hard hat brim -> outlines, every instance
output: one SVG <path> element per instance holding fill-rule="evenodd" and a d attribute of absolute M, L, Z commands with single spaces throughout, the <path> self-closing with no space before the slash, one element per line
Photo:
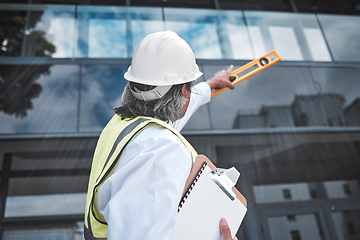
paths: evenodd
<path fill-rule="evenodd" d="M 201 77 L 203 74 L 202 72 L 198 71 L 195 73 L 190 77 L 185 77 L 179 78 L 177 77 L 176 81 L 169 80 L 164 77 L 164 79 L 147 79 L 134 77 L 131 73 L 131 66 L 129 66 L 128 71 L 124 74 L 124 78 L 129 81 L 138 83 L 146 85 L 155 86 L 165 86 L 181 84 L 194 81 Z"/>

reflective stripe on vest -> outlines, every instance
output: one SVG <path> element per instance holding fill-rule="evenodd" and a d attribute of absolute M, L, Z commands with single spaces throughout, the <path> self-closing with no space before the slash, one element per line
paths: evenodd
<path fill-rule="evenodd" d="M 118 164 L 123 151 L 127 145 L 138 133 L 151 124 L 157 124 L 169 130 L 177 136 L 184 144 L 190 153 L 192 160 L 192 165 L 194 164 L 197 153 L 187 140 L 176 130 L 166 123 L 160 120 L 148 117 L 138 117 L 133 119 L 121 120 L 121 116 L 114 115 L 102 132 L 97 143 L 91 168 L 86 203 L 86 208 L 84 225 L 84 236 L 86 240 L 102 240 L 107 239 L 107 223 L 97 208 L 97 192 L 106 179 L 112 174 Z"/>

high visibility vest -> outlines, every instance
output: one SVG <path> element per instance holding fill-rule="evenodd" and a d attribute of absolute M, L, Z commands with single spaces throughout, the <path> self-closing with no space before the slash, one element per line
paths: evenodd
<path fill-rule="evenodd" d="M 119 162 L 124 149 L 133 138 L 146 127 L 152 124 L 157 124 L 169 130 L 177 136 L 184 144 L 189 151 L 192 159 L 192 164 L 194 164 L 197 153 L 187 140 L 176 130 L 166 123 L 160 120 L 148 117 L 138 117 L 131 119 L 120 120 L 122 119 L 119 115 L 114 115 L 102 132 L 98 140 L 93 159 L 89 181 L 87 194 L 84 226 L 84 236 L 86 240 L 92 240 L 107 239 L 107 224 L 104 218 L 100 213 L 97 206 L 97 192 L 106 179 L 111 176 Z"/>

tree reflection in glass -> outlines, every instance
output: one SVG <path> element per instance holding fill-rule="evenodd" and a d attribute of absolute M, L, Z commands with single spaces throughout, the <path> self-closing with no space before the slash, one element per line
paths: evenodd
<path fill-rule="evenodd" d="M 35 67 L 31 65 L 22 66 L 10 65 L 2 65 L 0 68 L 0 110 L 10 115 L 14 115 L 17 117 L 23 118 L 27 115 L 27 111 L 33 108 L 32 99 L 38 97 L 42 90 L 42 86 L 34 81 L 42 75 L 49 75 L 49 69 L 50 65 L 43 65 Z M 33 26 L 30 26 L 25 31 L 25 12 L 7 12 L 3 11 L 1 15 L 0 20 L 0 56 L 8 57 L 21 56 L 22 46 L 25 37 L 28 43 L 35 42 L 26 47 L 27 51 L 31 51 L 30 56 L 50 57 L 54 53 L 56 49 L 54 45 L 46 39 L 44 31 L 34 30 Z M 39 13 L 37 21 L 31 21 L 34 26 L 41 17 Z"/>

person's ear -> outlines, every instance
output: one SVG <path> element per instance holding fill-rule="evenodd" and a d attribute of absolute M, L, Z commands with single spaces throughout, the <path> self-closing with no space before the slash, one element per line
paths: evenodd
<path fill-rule="evenodd" d="M 190 91 L 187 90 L 186 84 L 183 84 L 181 91 L 182 95 L 186 97 L 189 95 L 190 95 Z"/>

